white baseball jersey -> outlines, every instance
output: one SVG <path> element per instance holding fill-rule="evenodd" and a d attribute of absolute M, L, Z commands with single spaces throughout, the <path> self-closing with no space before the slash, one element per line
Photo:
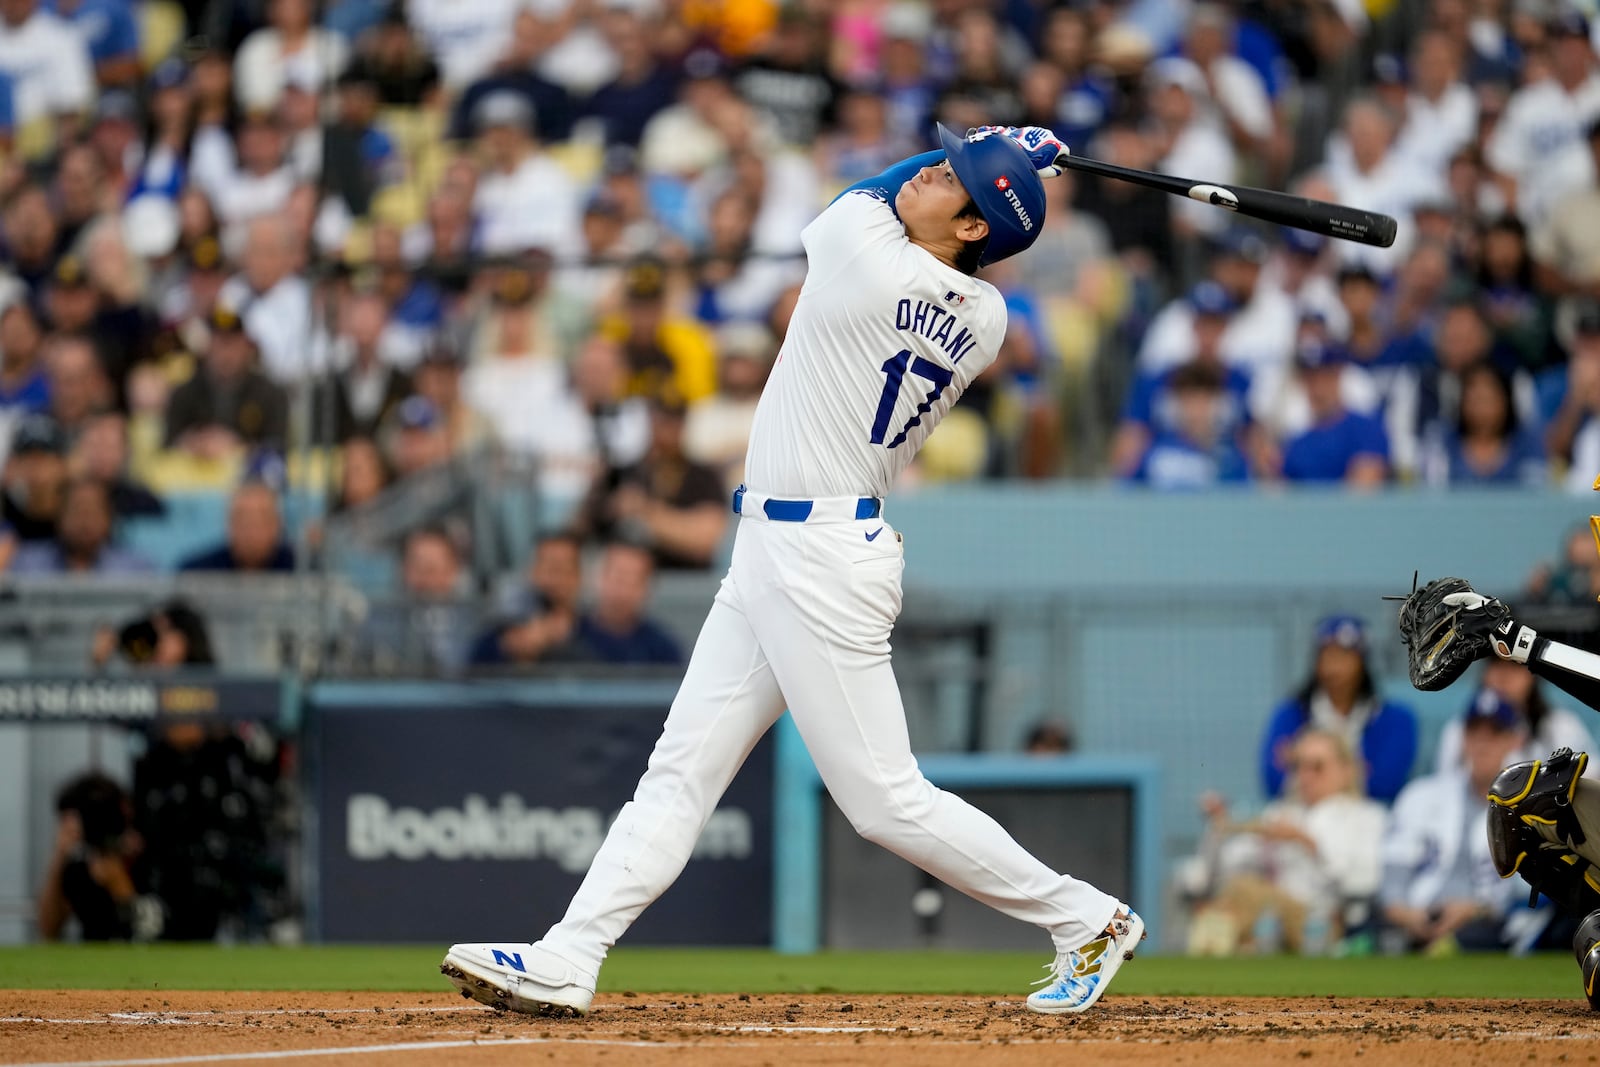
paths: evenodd
<path fill-rule="evenodd" d="M 852 191 L 837 199 L 802 232 L 810 269 L 783 345 L 757 408 L 746 463 L 746 480 L 752 491 L 770 496 L 795 498 L 883 496 L 966 387 L 994 360 L 1006 332 L 1005 301 L 993 286 L 946 265 L 910 241 L 889 204 L 870 191 Z"/>

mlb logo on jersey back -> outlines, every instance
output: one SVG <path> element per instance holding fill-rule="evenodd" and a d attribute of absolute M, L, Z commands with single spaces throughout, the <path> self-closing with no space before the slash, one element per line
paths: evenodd
<path fill-rule="evenodd" d="M 951 290 L 946 293 L 944 297 L 945 301 L 956 305 L 960 305 L 964 303 L 966 297 Z"/>
<path fill-rule="evenodd" d="M 1009 180 L 1004 174 L 994 179 L 994 184 L 996 188 L 1004 191 L 1009 189 L 1011 184 Z"/>

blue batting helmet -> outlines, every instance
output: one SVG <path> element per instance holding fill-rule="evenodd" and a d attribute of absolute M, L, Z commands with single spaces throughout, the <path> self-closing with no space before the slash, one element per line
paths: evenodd
<path fill-rule="evenodd" d="M 989 235 L 978 264 L 985 266 L 1026 250 L 1038 237 L 1045 221 L 1046 205 L 1043 183 L 1023 147 L 1002 133 L 982 134 L 969 141 L 958 137 L 940 123 L 937 131 L 948 162 L 989 227 Z"/>

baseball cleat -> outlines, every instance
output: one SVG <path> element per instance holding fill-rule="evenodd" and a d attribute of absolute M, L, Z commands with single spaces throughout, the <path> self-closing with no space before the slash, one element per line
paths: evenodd
<path fill-rule="evenodd" d="M 1579 926 L 1574 936 L 1573 944 L 1574 952 L 1580 966 L 1585 994 L 1592 1009 L 1600 1011 L 1600 975 L 1600 909 L 1590 913 Z"/>
<path fill-rule="evenodd" d="M 570 962 L 540 945 L 524 943 L 455 944 L 448 951 L 439 969 L 465 996 L 498 1009 L 537 1015 L 583 1015 L 588 1011 L 593 998 L 595 981 Z"/>
<path fill-rule="evenodd" d="M 1049 974 L 1040 982 L 1045 986 L 1027 997 L 1027 1007 L 1037 1013 L 1054 1014 L 1082 1012 L 1096 1003 L 1124 961 L 1132 959 L 1138 944 L 1145 938 L 1145 924 L 1137 914 L 1123 906 L 1099 936 L 1075 950 L 1060 954 L 1048 968 Z"/>

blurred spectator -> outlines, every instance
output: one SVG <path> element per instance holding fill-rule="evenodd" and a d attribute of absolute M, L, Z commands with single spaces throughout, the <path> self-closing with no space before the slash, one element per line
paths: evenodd
<path fill-rule="evenodd" d="M 1111 444 L 1110 461 L 1113 474 L 1130 478 L 1145 463 L 1151 446 L 1159 437 L 1177 443 L 1186 431 L 1172 377 L 1187 366 L 1202 366 L 1219 372 L 1221 390 L 1213 390 L 1209 381 L 1188 377 L 1195 389 L 1189 414 L 1198 415 L 1194 408 L 1202 405 L 1201 391 L 1212 397 L 1204 403 L 1216 421 L 1203 437 L 1238 444 L 1250 423 L 1247 401 L 1252 381 L 1244 371 L 1226 364 L 1222 344 L 1238 308 L 1232 297 L 1217 282 L 1207 281 L 1192 288 L 1182 309 L 1175 303 L 1161 314 L 1170 320 L 1188 320 L 1194 351 L 1176 366 L 1141 373 L 1132 386 Z"/>
<path fill-rule="evenodd" d="M 94 148 L 87 142 L 70 143 L 62 149 L 55 163 L 53 189 L 59 229 L 58 251 L 65 252 L 74 247 L 85 226 L 108 206 L 104 168 Z"/>
<path fill-rule="evenodd" d="M 1067 754 L 1077 749 L 1071 729 L 1065 723 L 1047 720 L 1036 724 L 1029 732 L 1024 742 L 1024 750 L 1025 754 L 1045 756 Z"/>
<path fill-rule="evenodd" d="M 401 163 L 395 143 L 378 122 L 379 97 L 377 84 L 369 75 L 348 70 L 338 81 L 337 118 L 323 130 L 322 158 L 324 187 L 339 196 L 351 216 L 364 217 L 368 214 L 373 197 L 380 187 L 399 178 Z"/>
<path fill-rule="evenodd" d="M 1163 377 L 1162 392 L 1165 419 L 1172 426 L 1153 435 L 1128 480 L 1162 490 L 1193 490 L 1246 481 L 1250 477 L 1247 462 L 1238 441 L 1238 395 L 1228 388 L 1225 370 L 1216 364 L 1196 361 L 1179 366 Z"/>
<path fill-rule="evenodd" d="M 1214 117 L 1206 76 L 1189 58 L 1168 57 L 1150 65 L 1147 77 L 1147 91 L 1160 158 L 1154 168 L 1166 174 L 1185 176 L 1204 175 L 1225 183 L 1236 180 L 1237 158 L 1229 138 Z M 1174 229 L 1180 236 L 1215 235 L 1229 225 L 1228 215 L 1206 204 L 1184 200 L 1175 205 Z"/>
<path fill-rule="evenodd" d="M 723 191 L 712 203 L 709 211 L 707 241 L 697 255 L 694 281 L 698 291 L 696 317 L 712 326 L 735 320 L 754 320 L 760 318 L 786 286 L 803 277 L 803 269 L 798 262 L 753 254 L 757 203 L 738 186 Z"/>
<path fill-rule="evenodd" d="M 403 10 L 388 5 L 379 23 L 357 39 L 357 48 L 349 68 L 360 76 L 371 78 L 377 87 L 381 101 L 385 106 L 411 108 L 428 103 L 438 94 L 439 70 L 434 58 L 408 27 L 406 17 L 420 6 L 412 2 Z M 422 6 L 467 13 L 473 9 L 443 0 Z"/>
<path fill-rule="evenodd" d="M 1268 798 L 1281 796 L 1291 761 L 1292 738 L 1306 726 L 1328 731 L 1344 739 L 1361 761 L 1357 772 L 1364 794 L 1382 802 L 1392 801 L 1405 783 L 1417 753 L 1417 722 L 1410 708 L 1381 698 L 1368 665 L 1365 625 L 1354 616 L 1336 615 L 1323 618 L 1316 627 L 1314 668 L 1298 692 L 1275 709 L 1266 731 L 1261 750 L 1262 785 Z"/>
<path fill-rule="evenodd" d="M 1262 434 L 1276 441 L 1283 441 L 1303 433 L 1314 425 L 1310 402 L 1297 366 L 1291 359 L 1288 366 L 1262 367 L 1250 380 L 1249 408 Z M 1325 318 L 1314 312 L 1301 315 L 1293 349 L 1311 346 L 1333 346 L 1347 356 L 1339 372 L 1339 395 L 1341 404 L 1348 410 L 1365 415 L 1376 415 L 1382 412 L 1386 389 L 1392 391 L 1399 368 L 1383 366 L 1381 357 L 1370 364 L 1355 357 L 1355 353 L 1337 342 Z"/>
<path fill-rule="evenodd" d="M 47 9 L 51 8 L 79 34 L 88 50 L 96 78 L 102 87 L 115 86 L 132 87 L 140 76 L 139 32 L 132 6 L 119 0 L 53 0 Z"/>
<path fill-rule="evenodd" d="M 449 461 L 454 449 L 449 421 L 434 402 L 424 395 L 410 396 L 396 408 L 390 421 L 393 425 L 385 427 L 385 435 L 389 440 L 389 454 L 391 465 L 397 477 L 402 478 L 436 467 Z"/>
<path fill-rule="evenodd" d="M 1528 579 L 1524 600 L 1532 604 L 1558 606 L 1579 605 L 1588 606 L 1600 599 L 1600 561 L 1597 557 L 1597 546 L 1590 525 L 1586 523 L 1570 530 L 1564 537 L 1559 555 L 1553 563 L 1539 563 Z"/>
<path fill-rule="evenodd" d="M 229 508 L 225 543 L 213 549 L 189 558 L 179 566 L 182 571 L 224 571 L 246 573 L 293 572 L 295 565 L 293 552 L 283 538 L 283 524 L 276 492 L 262 481 L 247 481 L 234 492 Z"/>
<path fill-rule="evenodd" d="M 41 344 L 44 336 L 36 316 L 26 301 L 8 303 L 0 314 L 0 410 L 9 415 L 44 412 L 49 405 L 49 385 L 42 359 Z"/>
<path fill-rule="evenodd" d="M 48 194 L 42 186 L 30 182 L 14 192 L 4 209 L 4 238 L 10 261 L 9 270 L 25 284 L 33 298 L 38 299 L 44 282 L 55 262 L 58 236 L 58 225 Z M 4 46 L 0 44 L 0 59 L 3 59 Z M 0 75 L 5 72 L 0 64 Z"/>
<path fill-rule="evenodd" d="M 602 125 L 606 142 L 637 146 L 649 120 L 672 100 L 676 92 L 676 77 L 657 60 L 656 51 L 654 8 L 614 4 L 603 18 L 605 38 L 618 60 L 617 76 L 591 94 L 585 108 L 586 116 L 598 119 Z"/>
<path fill-rule="evenodd" d="M 115 517 L 108 487 L 92 479 L 78 479 L 65 488 L 55 541 L 35 541 L 21 547 L 11 565 L 12 573 L 23 575 L 69 574 L 124 575 L 148 573 L 154 569 L 149 562 L 137 554 L 111 545 Z"/>
<path fill-rule="evenodd" d="M 1412 214 L 1418 204 L 1444 195 L 1443 175 L 1396 149 L 1397 119 L 1393 111 L 1373 96 L 1355 98 L 1345 108 L 1342 129 L 1349 148 L 1348 165 L 1339 167 L 1337 157 L 1331 160 L 1328 177 L 1334 199 L 1342 203 L 1362 205 L 1397 218 L 1400 230 L 1392 247 L 1385 249 L 1343 241 L 1339 250 L 1341 262 L 1361 262 L 1380 274 L 1391 274 L 1411 249 L 1413 238 Z"/>
<path fill-rule="evenodd" d="M 678 665 L 683 662 L 682 651 L 676 640 L 646 613 L 652 592 L 655 566 L 649 548 L 615 540 L 606 546 L 599 564 L 593 608 L 579 616 L 573 637 L 587 659 L 607 664 Z"/>
<path fill-rule="evenodd" d="M 733 79 L 740 96 L 776 119 L 779 135 L 786 144 L 800 146 L 815 144 L 822 129 L 833 122 L 839 86 L 826 67 L 827 26 L 811 13 L 795 7 L 780 8 L 779 21 L 760 52 L 741 67 Z"/>
<path fill-rule="evenodd" d="M 506 89 L 485 95 L 475 106 L 472 119 L 482 165 L 474 199 L 479 251 L 487 255 L 502 255 L 539 247 L 559 256 L 579 247 L 581 207 L 576 187 L 558 164 L 550 158 L 534 135 L 536 118 L 526 97 Z"/>
<path fill-rule="evenodd" d="M 894 136 L 889 125 L 889 104 L 885 97 L 877 92 L 865 88 L 849 90 L 840 101 L 838 129 L 820 140 L 814 151 L 819 175 L 830 189 L 840 189 L 880 173 L 912 152 L 918 141 Z"/>
<path fill-rule="evenodd" d="M 193 178 L 209 198 L 220 223 L 234 231 L 258 220 L 266 221 L 263 226 L 245 231 L 246 256 L 262 242 L 286 244 L 293 236 L 277 217 L 288 205 L 299 178 L 290 162 L 288 134 L 279 116 L 273 112 L 249 112 L 241 117 L 232 144 L 222 129 L 197 128 L 191 163 Z M 275 277 L 256 289 L 261 294 L 277 282 Z M 280 273 L 289 273 L 286 265 Z"/>
<path fill-rule="evenodd" d="M 246 112 L 276 109 L 287 85 L 294 85 L 313 95 L 337 79 L 348 61 L 348 49 L 342 36 L 315 25 L 316 5 L 310 0 L 269 0 L 266 5 L 267 25 L 247 36 L 238 49 L 234 62 L 234 88 L 240 108 Z"/>
<path fill-rule="evenodd" d="M 1374 417 L 1346 411 L 1341 394 L 1341 374 L 1348 357 L 1340 347 L 1314 342 L 1301 344 L 1295 355 L 1295 363 L 1312 417 L 1312 426 L 1283 445 L 1281 476 L 1291 482 L 1322 483 L 1343 483 L 1354 488 L 1369 488 L 1383 484 L 1389 476 L 1389 445 L 1383 425 Z"/>
<path fill-rule="evenodd" d="M 1433 173 L 1443 173 L 1452 157 L 1475 140 L 1478 116 L 1477 100 L 1470 87 L 1462 81 L 1462 49 L 1447 33 L 1432 28 L 1417 35 L 1411 46 L 1409 64 L 1409 90 L 1396 147 Z"/>
<path fill-rule="evenodd" d="M 1408 473 L 1416 472 L 1424 448 L 1436 448 L 1461 421 L 1467 371 L 1490 361 L 1492 338 L 1490 327 L 1481 310 L 1471 303 L 1459 302 L 1446 307 L 1433 334 L 1433 361 L 1404 369 L 1391 396 L 1390 426 L 1394 427 L 1394 460 L 1397 468 Z M 1508 382 L 1512 406 L 1518 425 L 1537 424 L 1537 405 L 1533 384 L 1526 372 L 1513 370 Z"/>
<path fill-rule="evenodd" d="M 140 150 L 132 154 L 133 182 L 129 197 L 145 194 L 158 195 L 176 201 L 185 189 L 188 176 L 188 156 L 196 122 L 190 67 L 181 58 L 172 57 L 158 64 L 149 74 L 147 103 L 148 131 Z"/>
<path fill-rule="evenodd" d="M 1275 946 L 1250 944 L 1263 913 L 1276 913 L 1287 949 L 1306 954 L 1327 953 L 1334 943 L 1367 921 L 1380 884 L 1381 855 L 1387 812 L 1382 805 L 1361 795 L 1359 767 L 1343 735 L 1309 726 L 1293 736 L 1289 750 L 1289 784 L 1284 798 L 1269 803 L 1256 818 L 1241 822 L 1231 820 L 1225 800 L 1213 793 L 1201 798 L 1209 823 L 1197 868 L 1186 871 L 1190 892 L 1204 899 L 1191 922 L 1187 949 L 1194 955 L 1231 955 L 1247 945 L 1259 952 L 1271 952 Z M 1312 944 L 1318 937 L 1313 917 L 1324 923 L 1324 945 Z"/>
<path fill-rule="evenodd" d="M 133 867 L 141 843 L 132 831 L 133 805 L 124 789 L 103 773 L 90 772 L 68 781 L 56 794 L 56 835 L 46 874 L 38 893 L 37 918 L 40 937 L 45 941 L 61 941 L 70 921 L 76 919 L 78 937 L 84 941 L 129 940 L 136 932 L 139 891 L 134 882 Z"/>
<path fill-rule="evenodd" d="M 579 599 L 582 589 L 581 542 L 571 533 L 555 532 L 540 536 L 527 566 L 527 584 L 510 611 L 511 619 L 497 623 L 477 636 L 470 651 L 470 663 L 484 666 L 570 661 L 581 657 L 574 644 Z"/>
<path fill-rule="evenodd" d="M 454 673 L 465 664 L 475 624 L 473 605 L 466 597 L 465 572 L 457 545 L 448 533 L 441 528 L 425 527 L 407 534 L 401 552 L 401 599 L 378 604 L 363 625 L 360 637 L 364 660 L 385 673 L 424 674 Z"/>
<path fill-rule="evenodd" d="M 214 665 L 215 659 L 205 620 L 192 606 L 179 598 L 166 603 L 150 614 L 127 623 L 116 629 L 104 628 L 97 632 L 90 659 L 95 667 L 103 668 L 119 656 L 124 663 L 136 666 L 173 669 L 189 666 L 201 667 Z"/>
<path fill-rule="evenodd" d="M 1403 946 L 1438 953 L 1461 949 L 1496 950 L 1509 945 L 1508 917 L 1526 899 L 1527 887 L 1520 879 L 1501 879 L 1495 869 L 1483 827 L 1487 803 L 1483 798 L 1493 780 L 1527 740 L 1526 729 L 1515 707 L 1493 690 L 1479 689 L 1462 719 L 1464 764 L 1411 782 L 1398 796 L 1384 843 L 1383 917 Z"/>
<path fill-rule="evenodd" d="M 255 346 L 240 317 L 227 307 L 218 305 L 209 315 L 210 343 L 192 377 L 172 393 L 166 415 L 165 445 L 176 448 L 212 462 L 235 454 L 244 447 L 282 449 L 286 443 L 287 399 L 283 390 L 255 368 Z"/>
<path fill-rule="evenodd" d="M 466 88 L 455 100 L 450 125 L 450 135 L 453 140 L 464 141 L 472 135 L 472 115 L 480 100 L 494 92 L 508 90 L 525 96 L 544 136 L 551 143 L 569 140 L 579 113 L 578 105 L 565 87 L 543 76 L 536 65 L 556 42 L 559 26 L 525 8 L 516 13 L 512 26 L 511 43 L 496 68 Z"/>
<path fill-rule="evenodd" d="M 1533 229 L 1540 226 L 1561 196 L 1593 180 L 1583 132 L 1600 117 L 1600 75 L 1596 72 L 1587 19 L 1576 10 L 1554 10 L 1546 26 L 1548 75 L 1525 84 L 1512 95 L 1486 146 L 1486 161 L 1497 174 L 1518 216 Z"/>
<path fill-rule="evenodd" d="M 1551 461 L 1567 463 L 1566 487 L 1572 492 L 1586 492 L 1590 490 L 1596 472 L 1600 472 L 1600 370 L 1600 304 L 1584 307 L 1575 321 L 1564 383 L 1556 410 L 1545 429 L 1546 452 Z"/>
<path fill-rule="evenodd" d="M 684 432 L 684 451 L 691 461 L 720 470 L 727 494 L 743 482 L 744 463 L 755 409 L 772 365 L 776 347 L 767 327 L 749 322 L 725 326 L 718 332 L 718 391 L 689 410 Z"/>
<path fill-rule="evenodd" d="M 1420 466 L 1422 481 L 1432 485 L 1489 485 L 1538 487 L 1546 483 L 1546 466 L 1540 436 L 1520 428 L 1509 377 L 1489 363 L 1471 364 L 1460 376 L 1460 402 L 1453 426 L 1425 444 Z"/>
<path fill-rule="evenodd" d="M 111 407 L 111 385 L 91 344 L 85 337 L 60 333 L 46 342 L 43 355 L 49 383 L 50 414 L 70 445 L 76 441 L 91 419 Z"/>
<path fill-rule="evenodd" d="M 333 507 L 334 513 L 343 512 L 366 505 L 376 499 L 390 483 L 391 475 L 381 450 L 371 437 L 350 437 L 340 449 L 340 471 L 337 495 Z"/>
<path fill-rule="evenodd" d="M 278 384 L 289 385 L 304 379 L 310 371 L 311 289 L 301 274 L 303 250 L 301 239 L 277 219 L 256 219 L 247 228 L 241 273 L 226 282 L 218 301 L 238 311 L 247 333 L 260 350 L 260 370 Z"/>
<path fill-rule="evenodd" d="M 1088 176 L 1076 184 L 1077 208 L 1098 218 L 1107 228 L 1113 249 L 1136 279 L 1154 280 L 1169 270 L 1175 259 L 1172 196 L 1158 190 L 1113 179 Z M 1107 123 L 1092 148 L 1095 158 L 1137 169 L 1155 169 L 1158 158 L 1155 147 L 1134 124 L 1113 120 Z"/>
<path fill-rule="evenodd" d="M 1529 229 L 1529 250 L 1535 263 L 1535 271 L 1542 291 L 1561 298 L 1564 317 L 1569 319 L 1577 314 L 1584 298 L 1600 298 L 1600 118 L 1595 118 L 1585 130 L 1585 143 L 1593 176 L 1590 181 L 1566 193 L 1555 202 L 1543 222 Z"/>
<path fill-rule="evenodd" d="M 1483 308 L 1493 333 L 1493 358 L 1501 365 L 1537 372 L 1551 360 L 1553 313 L 1545 298 L 1535 289 L 1534 270 L 1525 228 L 1514 216 L 1501 216 L 1488 223 L 1481 238 L 1481 261 L 1476 282 L 1483 295 Z"/>
<path fill-rule="evenodd" d="M 412 391 L 411 378 L 384 358 L 383 345 L 389 309 L 373 278 L 352 288 L 339 303 L 339 325 L 328 361 L 332 372 L 318 379 L 312 431 L 317 441 L 331 428 L 333 443 L 344 444 L 354 437 L 371 437 Z"/>
<path fill-rule="evenodd" d="M 659 566 L 668 569 L 704 569 L 710 567 L 727 527 L 730 506 L 718 472 L 689 460 L 682 449 L 686 410 L 682 402 L 673 396 L 659 396 L 652 402 L 651 445 L 641 461 L 629 467 L 608 469 L 597 479 L 578 517 L 578 525 L 588 536 L 606 541 L 621 535 L 651 549 Z"/>
<path fill-rule="evenodd" d="M 107 412 L 95 416 L 86 423 L 68 459 L 68 467 L 73 476 L 92 479 L 108 489 L 115 518 L 156 517 L 166 514 L 165 504 L 145 486 L 131 477 L 128 472 L 129 443 L 127 418 L 119 413 Z"/>
<path fill-rule="evenodd" d="M 1492 657 L 1484 662 L 1479 687 L 1495 692 L 1517 710 L 1526 730 L 1526 739 L 1521 751 L 1508 758 L 1508 763 L 1544 758 L 1559 748 L 1569 748 L 1576 752 L 1594 752 L 1594 736 L 1579 715 L 1566 707 L 1551 706 L 1542 682 L 1524 665 Z M 1460 719 L 1452 719 L 1444 725 L 1438 742 L 1436 770 L 1442 773 L 1464 766 L 1463 747 L 1463 725 Z M 1585 777 L 1600 780 L 1600 768 L 1586 768 Z"/>
<path fill-rule="evenodd" d="M 26 416 L 17 426 L 4 469 L 4 497 L 0 509 L 0 517 L 21 542 L 54 540 L 69 477 L 65 460 L 66 445 L 60 430 L 47 415 Z"/>
<path fill-rule="evenodd" d="M 494 65 L 511 37 L 514 17 L 519 5 L 511 0 L 485 0 L 475 3 L 462 3 L 458 0 L 409 0 L 404 7 L 405 15 L 422 48 L 437 62 L 444 84 L 451 89 L 460 89 L 486 74 Z M 391 43 L 386 50 L 391 54 L 398 49 Z"/>
<path fill-rule="evenodd" d="M 1267 156 L 1272 150 L 1276 123 L 1271 103 L 1261 74 L 1233 52 L 1237 29 L 1232 11 L 1223 4 L 1207 2 L 1194 5 L 1189 14 L 1183 46 L 1184 55 L 1202 73 L 1215 116 L 1238 152 L 1248 158 Z"/>
<path fill-rule="evenodd" d="M 460 453 L 474 446 L 487 433 L 482 420 L 466 402 L 463 393 L 463 357 L 453 344 L 441 342 L 429 346 L 420 362 L 412 372 L 412 385 L 416 396 L 427 401 L 441 423 L 449 452 Z M 388 422 L 398 425 L 401 420 L 397 409 Z M 380 426 L 380 442 L 392 426 Z"/>
<path fill-rule="evenodd" d="M 1270 252 L 1264 239 L 1255 231 L 1237 225 L 1219 233 L 1212 244 L 1211 277 L 1237 308 L 1217 346 L 1225 362 L 1253 375 L 1265 369 L 1283 366 L 1293 346 L 1299 314 L 1287 296 L 1273 287 L 1258 284 Z M 1195 342 L 1188 326 L 1190 306 L 1180 299 L 1169 304 L 1149 327 L 1138 355 L 1141 371 L 1160 371 L 1185 360 L 1194 352 Z"/>
<path fill-rule="evenodd" d="M 630 393 L 649 398 L 670 385 L 686 403 L 694 403 L 711 394 L 715 387 L 715 346 L 707 329 L 694 318 L 675 313 L 668 305 L 666 263 L 654 258 L 641 258 L 628 267 L 625 278 L 625 299 L 623 312 L 602 322 L 602 333 L 622 344 L 630 372 Z"/>
<path fill-rule="evenodd" d="M 70 137 L 79 119 L 92 108 L 95 92 L 94 69 L 88 49 L 79 33 L 57 15 L 41 9 L 38 0 L 5 0 L 0 5 L 0 72 L 11 79 L 15 126 L 20 130 L 37 123 L 61 122 L 55 134 L 63 139 Z"/>

